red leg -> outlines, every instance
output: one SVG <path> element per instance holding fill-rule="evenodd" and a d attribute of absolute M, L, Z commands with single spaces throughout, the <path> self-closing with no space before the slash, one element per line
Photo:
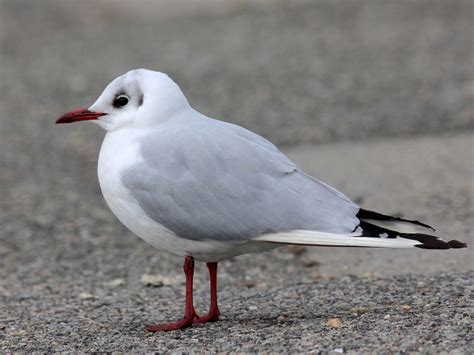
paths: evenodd
<path fill-rule="evenodd" d="M 210 309 L 207 315 L 201 317 L 197 317 L 194 321 L 194 323 L 200 323 L 211 322 L 219 320 L 220 312 L 218 308 L 217 297 L 217 262 L 208 262 L 207 265 L 209 270 L 210 280 Z"/>
<path fill-rule="evenodd" d="M 186 256 L 183 267 L 184 272 L 186 276 L 186 295 L 184 315 L 183 319 L 173 323 L 165 324 L 151 325 L 147 326 L 147 330 L 151 332 L 164 331 L 168 331 L 180 329 L 188 327 L 193 324 L 193 320 L 197 317 L 193 304 L 193 285 L 194 263 L 194 259 L 190 256 Z"/>

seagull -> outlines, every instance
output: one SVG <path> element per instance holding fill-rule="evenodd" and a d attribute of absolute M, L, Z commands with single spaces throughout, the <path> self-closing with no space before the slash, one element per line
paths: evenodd
<path fill-rule="evenodd" d="M 119 76 L 108 85 L 92 106 L 68 112 L 57 119 L 57 124 L 85 121 L 94 122 L 106 131 L 98 159 L 98 177 L 102 193 L 113 214 L 133 233 L 156 248 L 184 257 L 183 269 L 186 277 L 186 298 L 183 318 L 173 323 L 148 325 L 147 330 L 151 332 L 177 330 L 199 323 L 219 321 L 220 313 L 217 300 L 217 262 L 242 254 L 266 251 L 288 244 L 315 246 L 445 249 L 466 247 L 465 243 L 455 240 L 445 241 L 433 235 L 434 229 L 422 222 L 387 215 L 360 207 L 339 191 L 307 174 L 266 139 L 240 126 L 207 117 L 191 107 L 178 85 L 165 73 L 138 68 Z M 193 306 L 193 277 L 195 260 L 207 263 L 210 279 L 210 308 L 207 315 L 198 316 Z"/>

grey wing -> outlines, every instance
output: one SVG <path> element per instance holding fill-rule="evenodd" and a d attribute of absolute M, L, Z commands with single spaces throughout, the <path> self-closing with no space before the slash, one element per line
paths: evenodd
<path fill-rule="evenodd" d="M 272 144 L 263 138 L 238 126 L 219 121 L 208 119 L 192 126 L 166 129 L 166 134 L 152 133 L 140 143 L 144 162 L 123 172 L 122 181 L 149 217 L 171 230 L 181 237 L 194 240 L 213 239 L 231 241 L 243 241 L 267 233 L 273 233 L 299 229 L 336 233 L 352 232 L 360 222 L 355 216 L 359 208 L 340 192 L 302 172 Z"/>

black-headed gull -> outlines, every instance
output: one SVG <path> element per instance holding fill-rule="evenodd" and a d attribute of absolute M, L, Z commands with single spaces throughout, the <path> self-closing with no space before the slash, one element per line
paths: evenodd
<path fill-rule="evenodd" d="M 186 297 L 184 318 L 174 323 L 148 326 L 148 331 L 173 330 L 218 319 L 216 275 L 218 262 L 240 254 L 269 250 L 285 244 L 298 244 L 316 246 L 339 246 L 442 249 L 466 247 L 464 243 L 454 240 L 448 242 L 428 234 L 434 230 L 421 222 L 394 217 L 363 209 L 348 199 L 345 195 L 324 183 L 306 174 L 266 139 L 239 126 L 209 118 L 192 108 L 176 83 L 165 74 L 149 70 L 140 69 L 131 71 L 112 81 L 91 107 L 70 112 L 60 117 L 55 123 L 66 123 L 91 120 L 107 131 L 100 151 L 98 173 L 101 190 L 111 210 L 127 228 L 153 246 L 184 257 L 184 270 L 186 277 Z M 206 262 L 210 272 L 211 298 L 210 311 L 206 316 L 198 317 L 193 307 L 193 283 L 194 259 Z"/>

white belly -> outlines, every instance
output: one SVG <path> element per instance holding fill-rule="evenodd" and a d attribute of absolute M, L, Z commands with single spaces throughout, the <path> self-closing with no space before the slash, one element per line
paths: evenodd
<path fill-rule="evenodd" d="M 175 233 L 148 217 L 142 208 L 125 187 L 121 180 L 121 174 L 125 169 L 129 168 L 142 161 L 139 149 L 138 140 L 142 131 L 118 130 L 106 134 L 100 152 L 98 164 L 98 176 L 102 193 L 108 205 L 117 218 L 132 232 L 153 246 L 180 256 L 189 255 L 203 261 L 218 261 L 241 254 L 271 249 L 278 245 L 268 243 L 258 242 L 231 243 L 213 240 L 195 241 L 178 237 Z"/>

